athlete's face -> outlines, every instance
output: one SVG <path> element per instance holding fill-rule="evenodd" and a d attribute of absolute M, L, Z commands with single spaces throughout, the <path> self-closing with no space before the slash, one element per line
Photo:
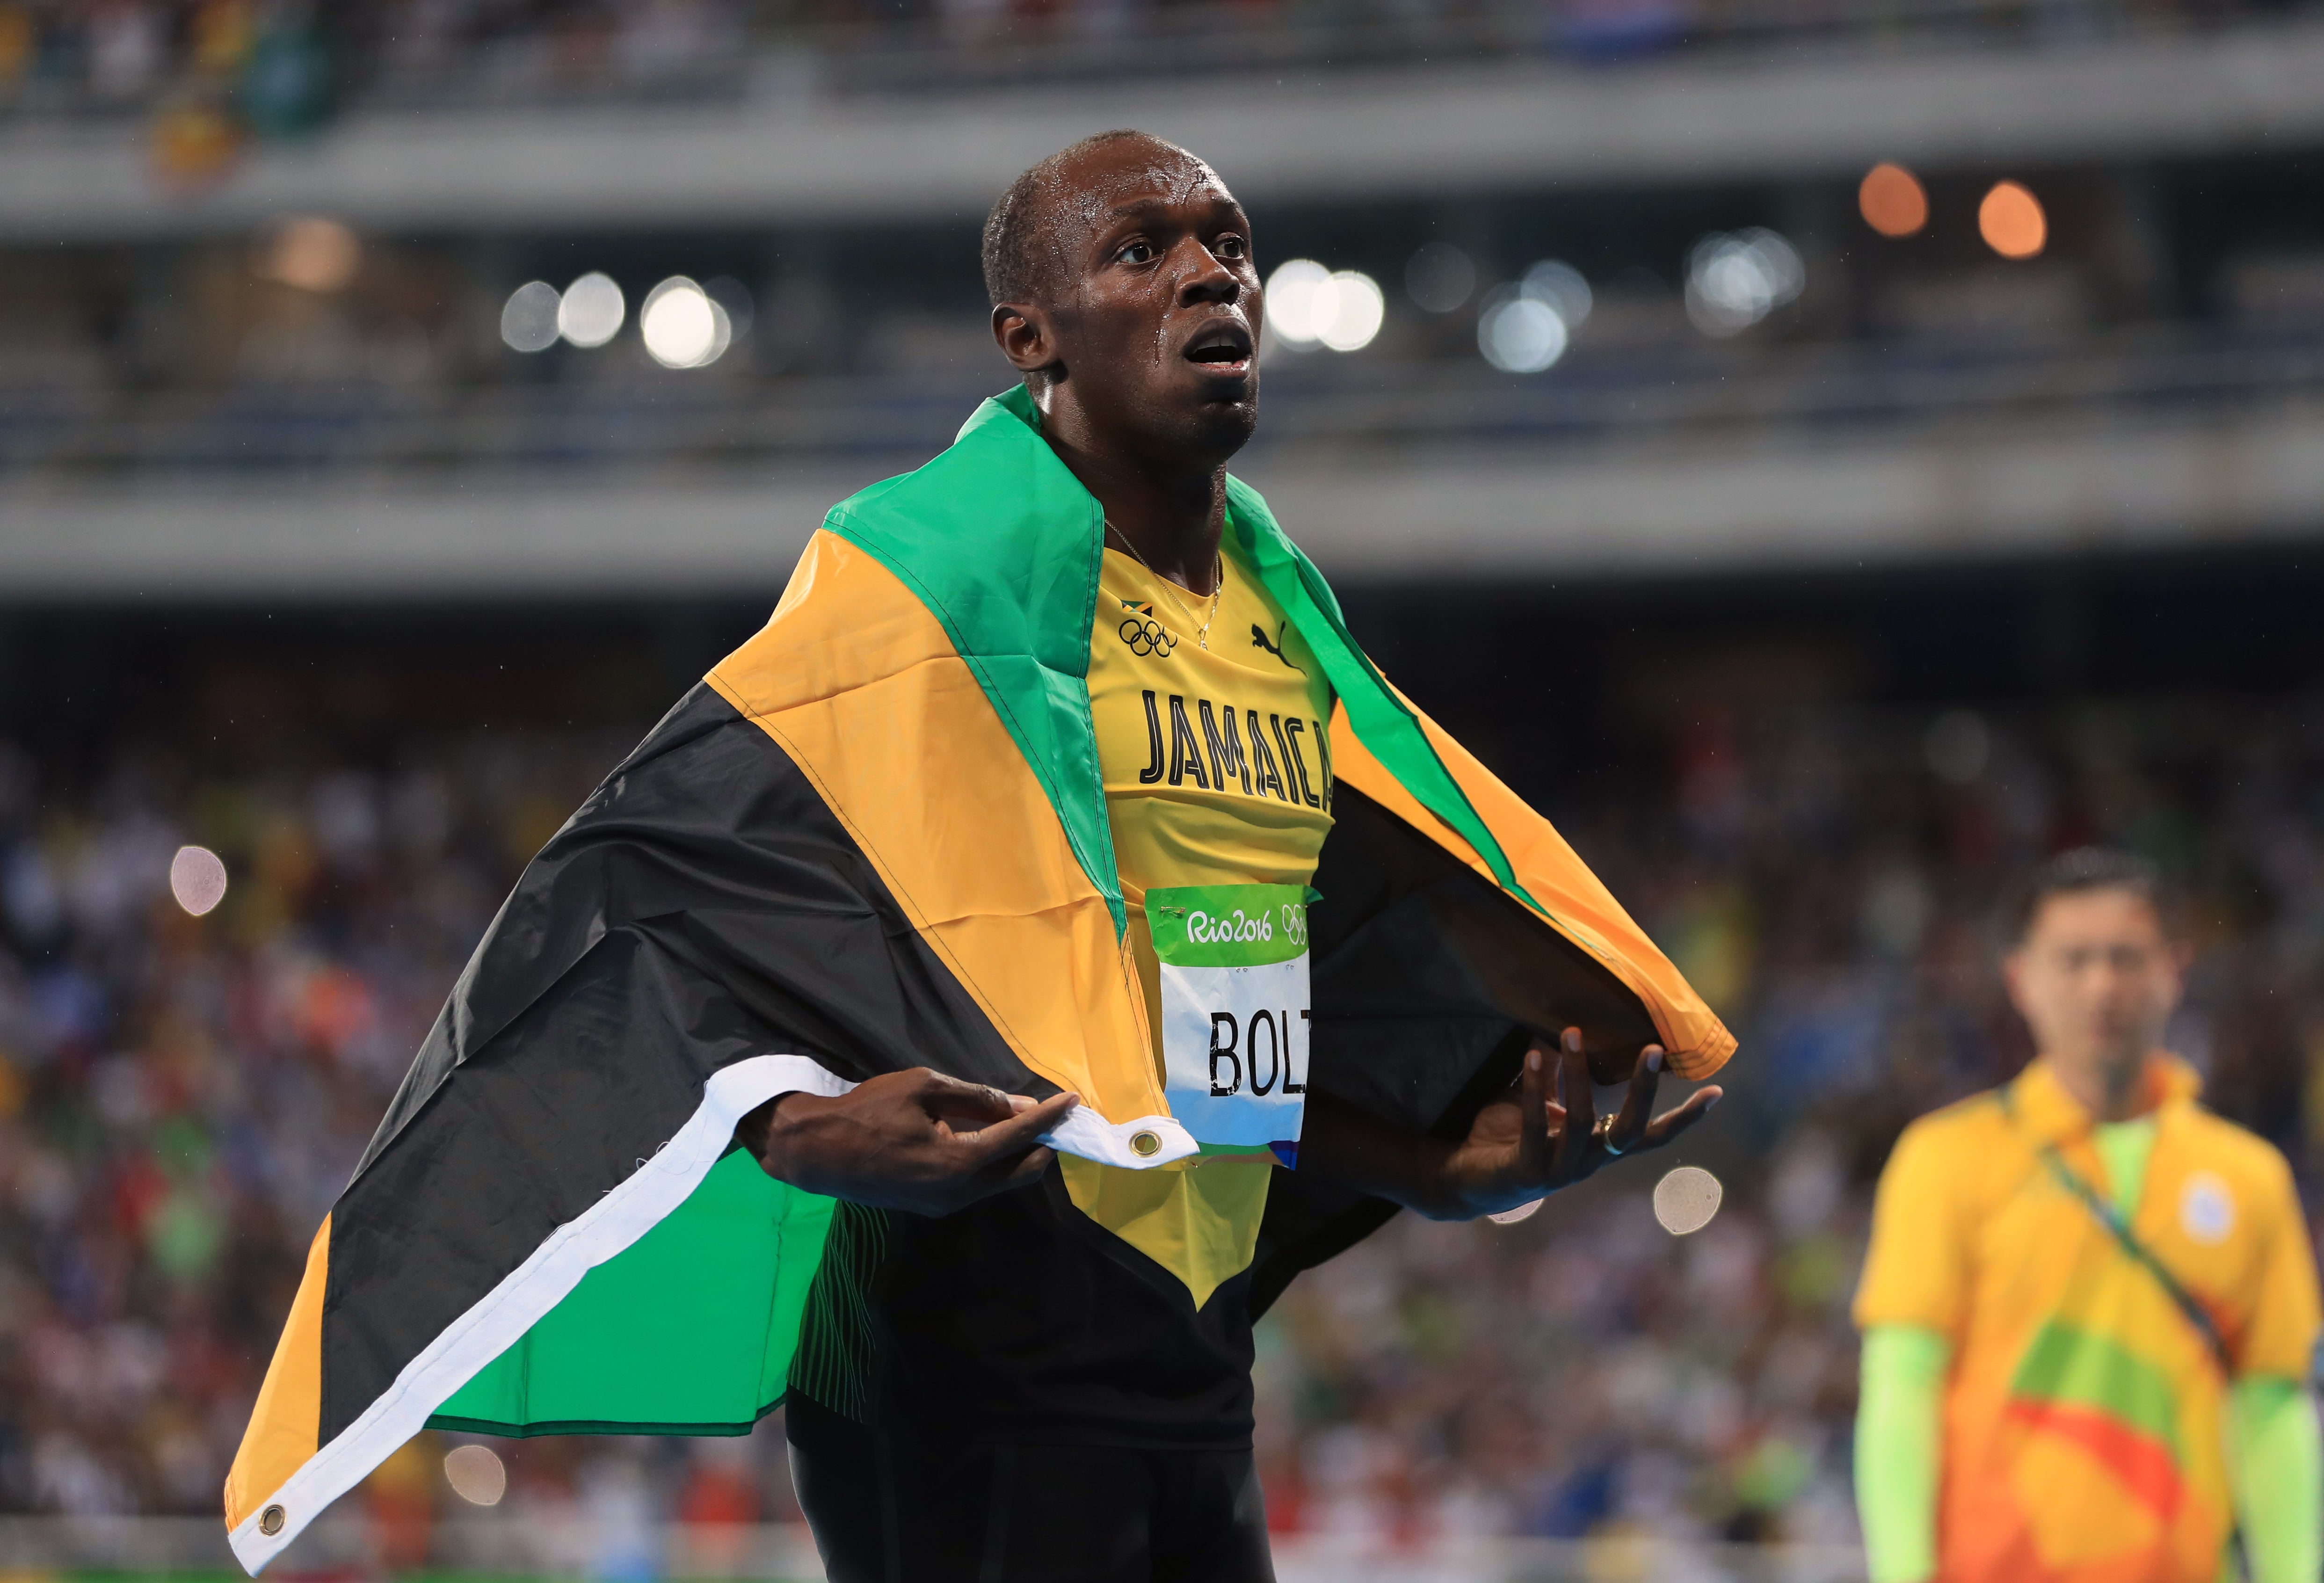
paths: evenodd
<path fill-rule="evenodd" d="M 2107 1089 L 2135 1070 L 2159 1042 L 2181 991 L 2181 957 L 2148 898 L 2130 888 L 2096 888 L 2052 895 L 2041 903 L 2024 940 L 2004 964 L 2012 999 L 2029 1025 L 2041 1053 L 2074 1078 Z"/>
<path fill-rule="evenodd" d="M 1047 257 L 1052 301 L 996 308 L 995 336 L 1018 368 L 1048 372 L 1047 400 L 1069 400 L 1093 437 L 1110 437 L 1161 464 L 1215 466 L 1240 450 L 1255 428 L 1259 383 L 1255 354 L 1261 299 L 1246 215 L 1213 170 L 1178 150 L 1141 140 L 1123 140 L 1093 149 L 1065 167 L 1047 198 L 1035 235 Z"/>

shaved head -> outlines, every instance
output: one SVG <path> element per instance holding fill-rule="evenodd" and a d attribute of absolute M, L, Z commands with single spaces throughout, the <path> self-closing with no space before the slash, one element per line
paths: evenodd
<path fill-rule="evenodd" d="M 1074 271 L 1078 232 L 1101 225 L 1109 208 L 1105 195 L 1091 183 L 1075 179 L 1087 156 L 1104 152 L 1118 159 L 1142 147 L 1151 154 L 1148 170 L 1173 167 L 1211 177 L 1206 163 L 1177 145 L 1135 129 L 1116 129 L 1087 137 L 1042 160 L 1018 177 L 991 211 L 983 231 L 982 262 L 990 303 L 1054 304 Z"/>

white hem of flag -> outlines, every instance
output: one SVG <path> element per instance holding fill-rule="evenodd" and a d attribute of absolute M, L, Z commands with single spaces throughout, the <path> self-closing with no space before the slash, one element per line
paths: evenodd
<path fill-rule="evenodd" d="M 1119 1124 L 1108 1123 L 1096 1110 L 1085 1103 L 1074 1108 L 1053 1130 L 1042 1136 L 1042 1141 L 1059 1151 L 1105 1164 L 1131 1169 L 1150 1169 L 1198 1153 L 1199 1144 L 1182 1124 L 1167 1115 L 1150 1116 Z M 1141 1136 L 1147 1140 L 1145 1153 L 1139 1152 Z"/>
<path fill-rule="evenodd" d="M 663 1147 L 588 1210 L 558 1229 L 513 1272 L 438 1335 L 354 1423 L 324 1446 L 228 1534 L 236 1558 L 254 1577 L 294 1541 L 311 1521 L 421 1430 L 440 1405 L 572 1293 L 590 1270 L 623 1252 L 686 1201 L 725 1152 L 737 1122 L 760 1105 L 783 1092 L 804 1091 L 833 1098 L 856 1086 L 802 1055 L 748 1057 L 711 1075 L 701 1105 Z M 282 1523 L 271 1536 L 260 1531 L 263 1514 L 281 1507 Z"/>

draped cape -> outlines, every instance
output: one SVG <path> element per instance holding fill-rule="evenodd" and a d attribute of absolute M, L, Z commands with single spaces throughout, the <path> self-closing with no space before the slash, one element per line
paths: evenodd
<path fill-rule="evenodd" d="M 1082 1096 L 1053 1144 L 1083 1157 L 1147 1169 L 1194 1153 L 1156 1074 L 1104 805 L 1086 678 L 1102 557 L 1102 509 L 1044 442 L 1022 390 L 983 403 L 944 454 L 833 508 L 766 626 L 691 689 L 529 864 L 468 962 L 345 1191 L 322 1224 L 224 1494 L 231 1544 L 254 1574 L 328 1505 L 425 1426 L 512 1435 L 579 1431 L 742 1434 L 779 1402 L 831 1203 L 770 1180 L 732 1140 L 737 1120 L 779 1091 L 838 1092 L 874 1074 L 923 1065 L 1013 1092 Z M 1231 546 L 1305 638 L 1331 682 L 1334 823 L 1314 883 L 1312 1086 L 1403 1127 L 1455 1137 L 1514 1074 L 1531 1035 L 1579 1024 L 1595 1049 L 1663 1044 L 1682 1076 L 1707 1077 L 1732 1053 L 1733 1038 L 1554 830 L 1387 683 L 1350 637 L 1331 588 L 1249 486 L 1229 480 Z M 1291 1173 L 1272 1183 L 1250 1292 L 1255 1306 L 1386 1220 L 1393 1207 Z"/>

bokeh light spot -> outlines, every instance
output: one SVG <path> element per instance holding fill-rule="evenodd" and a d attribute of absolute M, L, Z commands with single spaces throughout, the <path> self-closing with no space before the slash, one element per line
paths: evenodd
<path fill-rule="evenodd" d="M 1858 189 L 1859 211 L 1868 225 L 1882 235 L 1895 238 L 1910 236 L 1923 229 L 1929 216 L 1928 199 L 1921 182 L 1908 169 L 1890 161 L 1875 165 L 1863 178 Z"/>
<path fill-rule="evenodd" d="M 1351 353 L 1369 345 L 1380 331 L 1385 317 L 1385 296 L 1374 279 L 1356 271 L 1335 272 L 1327 281 L 1332 292 L 1330 318 L 1322 325 L 1318 337 L 1323 345 L 1337 352 Z"/>
<path fill-rule="evenodd" d="M 2020 261 L 2038 255 L 2046 244 L 2046 216 L 2040 202 L 2027 188 L 2015 181 L 2006 180 L 1997 183 L 1983 198 L 1978 214 L 1980 234 L 1988 245 L 2004 257 Z"/>
<path fill-rule="evenodd" d="M 733 336 L 726 309 L 691 279 L 676 275 L 662 281 L 648 294 L 640 316 L 641 334 L 650 355 L 664 367 L 680 369 L 704 367 L 724 354 Z"/>
<path fill-rule="evenodd" d="M 1937 716 L 1923 738 L 1923 756 L 1932 772 L 1952 785 L 1968 785 L 1982 775 L 1990 755 L 1990 733 L 1983 717 L 1971 710 L 1952 710 Z"/>
<path fill-rule="evenodd" d="M 1570 332 L 1579 328 L 1590 317 L 1594 297 L 1585 278 L 1571 264 L 1554 259 L 1537 262 L 1526 270 L 1518 286 L 1522 295 L 1553 308 Z"/>
<path fill-rule="evenodd" d="M 1273 273 L 1266 286 L 1266 323 L 1278 341 L 1293 350 L 1309 350 L 1320 345 L 1342 353 L 1360 350 L 1375 338 L 1385 319 L 1385 298 L 1375 280 L 1356 271 L 1330 271 L 1314 260 L 1290 260 Z"/>
<path fill-rule="evenodd" d="M 1326 294 L 1331 272 L 1319 262 L 1296 258 L 1277 268 L 1264 286 L 1266 327 L 1286 345 L 1297 350 L 1310 349 L 1320 343 L 1321 313 L 1317 298 Z"/>
<path fill-rule="evenodd" d="M 1718 1211 L 1723 1198 L 1723 1186 L 1711 1172 L 1696 1166 L 1680 1166 L 1665 1173 L 1656 1184 L 1652 1199 L 1657 1221 L 1673 1236 L 1689 1235 L 1707 1226 Z"/>
<path fill-rule="evenodd" d="M 361 262 L 361 243 L 346 225 L 329 218 L 309 216 L 289 219 L 274 228 L 265 245 L 260 272 L 264 278 L 309 292 L 327 294 L 340 290 L 351 281 Z"/>
<path fill-rule="evenodd" d="M 505 302 L 499 325 L 503 341 L 513 350 L 528 354 L 544 351 L 558 341 L 561 294 L 546 281 L 534 281 L 518 288 Z"/>
<path fill-rule="evenodd" d="M 1701 239 L 1690 253 L 1684 300 L 1690 319 L 1705 334 L 1720 337 L 1730 336 L 1765 318 L 1775 308 L 1794 300 L 1804 287 L 1804 265 L 1796 249 L 1783 235 L 1763 227 L 1731 233 L 1712 233 Z"/>
<path fill-rule="evenodd" d="M 495 1452 L 484 1446 L 471 1444 L 456 1447 L 446 1455 L 443 1465 L 445 1477 L 455 1493 L 469 1504 L 487 1507 L 496 1505 L 505 1496 L 508 1477 L 504 1464 Z"/>
<path fill-rule="evenodd" d="M 209 913 L 220 903 L 227 888 L 228 876 L 222 860 L 213 851 L 202 846 L 189 844 L 179 849 L 172 859 L 169 874 L 171 895 L 186 912 L 197 917 Z"/>
<path fill-rule="evenodd" d="M 1491 297 L 1479 320 L 1478 339 L 1480 352 L 1493 367 L 1506 373 L 1537 373 L 1554 365 L 1564 354 L 1570 338 L 1566 323 L 1553 307 L 1532 297 L 1501 288 Z"/>
<path fill-rule="evenodd" d="M 618 332 L 626 316 L 626 305 L 619 287 L 608 275 L 593 271 L 576 279 L 565 290 L 558 309 L 558 323 L 560 333 L 573 345 L 586 349 L 605 345 Z"/>
<path fill-rule="evenodd" d="M 1427 312 L 1439 314 L 1455 311 L 1466 302 L 1476 289 L 1477 276 L 1474 263 L 1463 250 L 1444 242 L 1432 242 L 1416 250 L 1407 262 L 1406 272 L 1406 291 L 1416 304 Z"/>

